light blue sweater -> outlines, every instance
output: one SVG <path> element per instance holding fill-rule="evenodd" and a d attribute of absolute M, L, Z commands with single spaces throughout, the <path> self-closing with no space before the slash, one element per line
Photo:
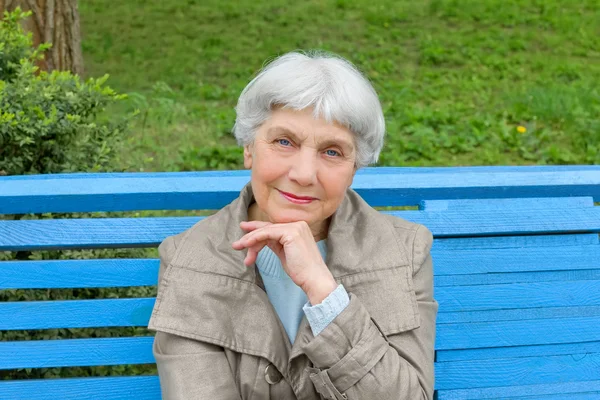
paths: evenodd
<path fill-rule="evenodd" d="M 278 257 L 268 247 L 264 247 L 257 256 L 256 264 L 263 281 L 267 295 L 281 321 L 292 344 L 293 344 L 304 312 L 306 316 L 314 336 L 316 336 L 345 309 L 349 302 L 349 296 L 341 283 L 322 303 L 312 306 L 303 290 L 293 282 L 284 270 Z M 326 240 L 316 242 L 323 258 L 326 259 L 327 246 Z"/>

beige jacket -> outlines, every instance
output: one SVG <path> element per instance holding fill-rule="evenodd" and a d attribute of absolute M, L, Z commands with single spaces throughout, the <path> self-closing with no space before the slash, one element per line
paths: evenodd
<path fill-rule="evenodd" d="M 244 235 L 238 223 L 246 219 L 248 207 L 254 199 L 248 184 L 235 201 L 183 233 L 166 239 L 159 248 L 161 258 L 158 295 L 148 329 L 157 331 L 153 348 L 164 399 L 252 400 L 275 399 L 289 400 L 344 399 L 402 399 L 413 400 L 433 398 L 435 321 L 438 304 L 433 298 L 431 247 L 432 237 L 427 228 L 374 210 L 351 188 L 332 219 L 328 235 L 328 251 L 326 263 L 337 281 L 344 285 L 350 296 L 350 305 L 315 338 L 304 316 L 294 343 L 290 343 L 283 326 L 268 299 L 257 269 L 243 266 L 244 252 L 232 250 L 231 243 Z"/>

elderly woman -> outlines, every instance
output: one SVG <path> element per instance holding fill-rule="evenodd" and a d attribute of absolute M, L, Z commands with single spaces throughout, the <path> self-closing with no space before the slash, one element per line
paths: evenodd
<path fill-rule="evenodd" d="M 431 234 L 425 227 L 373 210 L 350 186 L 358 168 L 376 162 L 382 146 L 385 128 L 381 106 L 374 88 L 348 61 L 333 55 L 289 53 L 268 64 L 248 85 L 239 97 L 234 134 L 244 149 L 244 166 L 251 170 L 251 180 L 232 203 L 181 234 L 166 239 L 159 248 L 161 258 L 158 294 L 149 327 L 156 332 L 153 349 L 164 399 L 380 399 L 432 399 L 436 305 L 432 287 Z"/>

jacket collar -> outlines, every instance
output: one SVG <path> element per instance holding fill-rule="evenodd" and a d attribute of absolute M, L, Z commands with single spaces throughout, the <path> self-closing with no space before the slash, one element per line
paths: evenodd
<path fill-rule="evenodd" d="M 372 208 L 353 189 L 348 189 L 342 202 L 332 217 L 328 231 L 326 264 L 335 278 L 356 273 L 388 268 L 392 265 L 408 265 L 407 250 L 402 242 L 398 241 L 396 232 L 389 218 Z M 250 282 L 256 282 L 255 269 L 246 267 L 243 263 L 246 253 L 242 251 L 236 251 L 231 248 L 231 243 L 246 234 L 239 226 L 240 222 L 248 220 L 248 208 L 254 200 L 251 186 L 249 182 L 242 190 L 239 197 L 214 215 L 205 219 L 191 229 L 182 246 L 194 246 L 194 251 L 178 252 L 177 264 L 190 265 L 202 272 L 224 275 Z M 213 255 L 224 261 L 218 264 L 199 262 L 207 250 L 212 250 Z"/>
<path fill-rule="evenodd" d="M 302 347 L 312 339 L 312 333 L 305 317 L 302 320 L 293 348 L 283 327 L 259 282 L 260 276 L 256 268 L 247 268 L 243 262 L 246 252 L 233 250 L 230 244 L 245 234 L 238 224 L 248 219 L 248 208 L 254 200 L 251 185 L 247 184 L 242 190 L 239 197 L 215 214 L 204 219 L 183 234 L 171 263 L 161 279 L 156 303 L 149 326 L 152 330 L 161 330 L 226 347 L 238 352 L 253 354 L 266 358 L 281 371 L 285 371 L 289 360 L 302 352 Z M 407 244 L 399 239 L 390 218 L 373 209 L 353 189 L 348 189 L 342 202 L 332 217 L 328 232 L 326 264 L 336 280 L 348 275 L 409 264 Z"/>

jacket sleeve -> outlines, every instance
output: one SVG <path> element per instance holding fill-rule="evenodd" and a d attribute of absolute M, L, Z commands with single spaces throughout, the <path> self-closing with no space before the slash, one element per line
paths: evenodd
<path fill-rule="evenodd" d="M 223 349 L 218 346 L 190 339 L 164 332 L 158 331 L 155 336 L 153 344 L 153 354 L 157 365 L 163 399 L 168 400 L 201 399 L 221 400 L 237 399 L 241 398 L 234 380 L 232 371 Z M 159 247 L 160 260 L 159 279 L 159 285 L 162 277 L 176 250 L 174 237 L 168 237 Z"/>
<path fill-rule="evenodd" d="M 323 399 L 376 399 L 403 400 L 433 399 L 434 383 L 434 356 L 435 322 L 438 305 L 433 296 L 433 276 L 430 250 L 433 238 L 427 227 L 420 226 L 416 231 L 413 243 L 412 271 L 414 286 L 420 318 L 420 326 L 415 329 L 387 336 L 383 334 L 358 297 L 350 292 L 350 304 L 318 335 L 305 346 L 304 351 L 315 367 L 308 370 L 310 378 Z"/>

